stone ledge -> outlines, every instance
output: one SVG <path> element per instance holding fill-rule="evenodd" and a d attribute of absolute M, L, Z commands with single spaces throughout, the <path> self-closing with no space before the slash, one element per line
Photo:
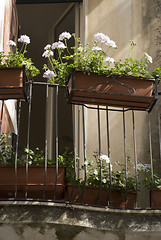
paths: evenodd
<path fill-rule="evenodd" d="M 99 208 L 86 206 L 74 205 L 62 203 L 45 202 L 29 201 L 0 201 L 0 224 L 17 224 L 22 223 L 26 224 L 35 223 L 40 223 L 56 225 L 66 225 L 78 227 L 98 229 L 102 230 L 115 231 L 157 231 L 155 232 L 161 231 L 161 210 L 141 210 L 137 209 L 133 210 L 126 210 L 103 208 Z"/>

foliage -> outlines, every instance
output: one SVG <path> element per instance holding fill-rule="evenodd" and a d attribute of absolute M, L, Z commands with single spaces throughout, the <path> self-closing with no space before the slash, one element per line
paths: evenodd
<path fill-rule="evenodd" d="M 161 179 L 159 175 L 160 174 L 158 174 L 154 171 L 152 176 L 152 173 L 150 164 L 144 164 L 140 163 L 137 168 L 138 172 L 138 173 L 142 172 L 144 176 L 144 178 L 142 182 L 142 185 L 145 187 L 150 190 L 150 189 L 154 188 L 155 189 L 160 189 L 161 187 Z"/>
<path fill-rule="evenodd" d="M 132 41 L 130 41 L 130 47 L 129 56 L 123 60 L 121 59 L 117 61 L 113 60 L 113 56 L 117 49 L 116 43 L 107 36 L 102 33 L 98 33 L 94 35 L 94 39 L 91 45 L 88 43 L 83 46 L 80 38 L 76 38 L 75 34 L 71 34 L 67 32 L 65 32 L 59 35 L 59 41 L 52 44 L 48 44 L 44 49 L 45 50 L 42 56 L 48 59 L 50 64 L 50 68 L 44 63 L 44 68 L 45 72 L 43 77 L 48 78 L 49 82 L 53 84 L 56 83 L 62 86 L 74 69 L 78 71 L 91 72 L 99 74 L 112 75 L 123 75 L 139 77 L 153 77 L 157 74 L 161 75 L 161 68 L 158 68 L 152 72 L 152 75 L 148 71 L 148 64 L 152 62 L 152 58 L 146 52 L 143 58 L 139 60 L 132 57 L 132 53 L 134 48 L 136 44 Z M 73 47 L 69 47 L 70 43 L 73 38 L 75 43 Z"/>
<path fill-rule="evenodd" d="M 20 51 L 16 48 L 16 44 L 14 41 L 10 40 L 7 44 L 10 48 L 10 50 L 6 56 L 3 52 L 0 52 L 0 68 L 13 67 L 22 67 L 22 65 L 25 65 L 26 69 L 26 73 L 28 77 L 32 76 L 33 77 L 37 76 L 40 72 L 35 66 L 31 59 L 32 58 L 26 58 L 25 55 L 27 52 L 27 46 L 30 42 L 30 41 L 29 37 L 25 35 L 21 35 L 19 39 L 18 40 L 22 45 Z"/>
<path fill-rule="evenodd" d="M 126 189 L 130 191 L 135 191 L 136 189 L 136 177 L 130 173 L 129 167 L 128 166 L 126 170 L 125 164 L 121 164 L 121 163 L 117 161 L 113 164 L 120 170 L 114 170 L 112 169 L 113 167 L 111 163 L 110 164 L 110 159 L 105 155 L 103 155 L 99 157 L 97 153 L 95 153 L 94 156 L 95 160 L 91 159 L 86 160 L 84 166 L 83 164 L 83 169 L 86 169 L 87 174 L 86 184 L 89 185 L 99 187 L 101 183 L 102 187 L 105 187 L 109 188 L 109 186 L 111 186 L 111 190 L 122 190 L 120 191 L 125 193 Z M 128 157 L 127 161 L 129 164 L 133 164 L 132 163 Z M 126 176 L 127 178 L 127 186 L 126 183 Z"/>
<path fill-rule="evenodd" d="M 8 143 L 8 139 L 12 137 L 9 134 L 3 133 L 0 136 L 0 165 L 14 165 L 15 163 L 15 154 L 14 154 L 12 146 Z M 32 149 L 25 148 L 24 150 L 24 154 L 18 157 L 17 162 L 18 165 L 25 165 L 27 160 L 29 165 L 44 165 L 45 163 L 45 155 L 44 151 L 37 148 L 34 150 L 30 150 Z M 58 164 L 66 166 L 66 182 L 71 183 L 73 183 L 75 178 L 75 163 L 73 151 L 72 151 L 67 147 L 66 147 L 63 153 L 63 154 L 58 156 Z M 50 165 L 54 165 L 56 164 L 56 160 L 51 159 L 47 158 L 47 164 Z M 78 157 L 76 157 L 76 169 L 78 169 Z M 79 178 L 77 178 L 76 183 L 79 182 Z"/>
<path fill-rule="evenodd" d="M 71 150 L 67 147 L 65 147 L 63 154 L 58 156 L 58 161 L 60 165 L 65 165 L 66 167 L 66 182 L 69 183 L 73 183 L 75 181 L 76 184 L 80 182 L 80 178 L 78 176 L 76 179 L 75 169 L 79 170 L 77 169 L 79 168 L 78 164 L 78 160 L 80 159 L 76 156 L 76 160 L 74 157 L 73 151 L 69 151 Z"/>
<path fill-rule="evenodd" d="M 8 144 L 8 140 L 12 137 L 9 134 L 3 133 L 0 136 L 0 165 L 13 165 L 14 161 L 14 157 L 12 149 L 12 145 Z"/>

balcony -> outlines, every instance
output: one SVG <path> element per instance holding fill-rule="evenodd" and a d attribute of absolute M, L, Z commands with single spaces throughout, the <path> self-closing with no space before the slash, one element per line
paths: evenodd
<path fill-rule="evenodd" d="M 46 234 L 45 230 L 51 223 L 55 232 L 51 231 L 52 237 L 57 231 L 64 237 L 64 229 L 67 235 L 67 239 L 82 234 L 84 237 L 93 236 L 92 229 L 100 238 L 105 230 L 105 236 L 117 239 L 120 233 L 127 239 L 131 239 L 134 235 L 143 239 L 147 239 L 147 237 L 155 237 L 155 239 L 159 239 L 160 228 L 157 227 L 160 222 L 160 205 L 156 205 L 155 198 L 155 189 L 152 184 L 151 191 L 144 186 L 140 186 L 140 181 L 144 180 L 144 176 L 139 174 L 137 166 L 141 163 L 148 164 L 150 180 L 155 178 L 155 170 L 159 174 L 159 165 L 161 148 L 159 95 L 156 105 L 151 112 L 145 112 L 125 109 L 91 105 L 71 105 L 67 104 L 65 99 L 66 89 L 53 85 L 38 82 L 34 82 L 29 84 L 28 102 L 22 101 L 18 101 L 18 134 L 13 139 L 13 166 L 0 166 L 1 170 L 4 174 L 1 173 L 0 190 L 1 221 L 4 225 L 8 222 L 12 223 L 16 220 L 16 224 L 23 225 L 28 231 L 32 232 L 31 224 L 36 223 L 39 227 L 43 223 L 42 231 Z M 61 109 L 63 100 L 65 104 L 64 106 L 68 108 L 69 114 L 65 120 L 70 124 L 64 127 L 69 128 L 72 133 L 72 142 L 70 137 L 66 138 L 69 140 L 64 143 L 59 135 L 61 126 L 61 122 L 59 116 L 64 109 Z M 114 196 L 113 189 L 113 172 L 119 173 L 123 167 L 123 192 L 115 191 L 117 201 L 112 200 Z M 120 153 L 120 164 L 114 165 L 117 150 L 119 149 Z M 129 178 L 133 176 L 134 186 L 132 194 L 129 192 L 130 186 Z M 42 147 L 43 153 L 32 152 L 37 146 L 37 142 Z M 37 132 L 36 125 L 42 123 L 43 126 Z M 147 148 L 140 153 L 140 145 Z M 11 223 L 12 228 L 7 230 L 11 232 L 16 230 Z M 52 137 L 49 135 L 51 125 L 53 130 Z M 38 165 L 32 165 L 31 162 L 38 160 Z M 71 150 L 64 152 L 64 147 L 68 147 Z M 36 137 L 38 141 L 33 140 L 36 131 L 37 133 Z M 90 142 L 92 137 L 93 138 L 94 148 Z M 41 98 L 37 102 L 37 98 L 41 92 Z M 106 167 L 108 171 L 108 176 L 104 170 Z M 26 146 L 26 151 L 25 156 L 23 150 Z M 104 155 L 109 158 L 99 158 Z M 89 117 L 92 117 L 93 121 L 89 121 Z M 40 215 L 40 208 L 44 215 Z M 40 102 L 46 103 L 43 107 Z M 88 131 L 91 131 L 91 136 L 88 135 Z M 24 161 L 21 166 L 20 159 Z M 105 184 L 105 174 L 106 176 L 107 184 Z M 66 230 L 69 225 L 71 226 L 68 231 Z M 52 119 L 52 125 L 50 122 L 50 116 Z M 58 230 L 61 225 L 62 231 Z M 60 105 L 60 94 L 62 99 Z M 91 167 L 91 160 L 94 167 Z M 51 98 L 53 106 L 50 104 Z M 50 113 L 52 107 L 53 114 Z M 34 119 L 36 115 L 39 119 Z M 139 124 L 143 124 L 139 129 Z M 153 161 L 155 155 L 156 161 Z M 92 176 L 95 181 L 91 180 Z"/>

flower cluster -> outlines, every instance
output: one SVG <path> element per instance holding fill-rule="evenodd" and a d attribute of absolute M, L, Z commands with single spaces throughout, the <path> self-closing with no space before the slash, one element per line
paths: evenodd
<path fill-rule="evenodd" d="M 94 39 L 91 44 L 88 43 L 83 46 L 80 39 L 75 37 L 75 34 L 71 34 L 68 32 L 62 32 L 59 37 L 59 41 L 51 44 L 47 44 L 42 55 L 44 57 L 49 59 L 50 66 L 44 65 L 45 73 L 43 77 L 48 78 L 50 83 L 57 83 L 60 85 L 64 85 L 68 77 L 74 69 L 78 71 L 83 71 L 85 72 L 109 75 L 123 75 L 141 77 L 152 77 L 161 72 L 161 68 L 158 68 L 149 75 L 148 68 L 148 64 L 153 62 L 152 57 L 145 53 L 141 60 L 132 58 L 132 51 L 136 44 L 132 41 L 130 41 L 130 46 L 129 57 L 123 60 L 121 59 L 116 61 L 113 56 L 118 48 L 115 42 L 106 35 L 102 33 L 98 33 L 94 34 Z M 75 42 L 74 46 L 70 46 L 73 38 Z"/>
<path fill-rule="evenodd" d="M 31 59 L 25 57 L 25 53 L 28 51 L 26 49 L 28 44 L 30 44 L 30 38 L 26 35 L 21 35 L 19 39 L 18 37 L 18 42 L 22 44 L 20 51 L 16 48 L 16 44 L 13 40 L 9 40 L 6 45 L 10 47 L 10 50 L 8 54 L 6 55 L 5 56 L 3 52 L 0 52 L 0 66 L 1 68 L 10 67 L 22 67 L 22 65 L 25 65 L 26 69 L 27 76 L 31 76 L 34 77 L 39 74 L 39 70 L 35 67 Z"/>

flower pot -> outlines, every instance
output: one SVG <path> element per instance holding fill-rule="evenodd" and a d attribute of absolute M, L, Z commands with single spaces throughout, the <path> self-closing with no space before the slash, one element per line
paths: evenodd
<path fill-rule="evenodd" d="M 0 100 L 15 99 L 27 99 L 26 92 L 26 80 L 25 67 L 16 67 L 12 68 L 6 67 L 8 68 L 0 68 Z"/>
<path fill-rule="evenodd" d="M 99 188 L 97 187 L 90 186 L 86 186 L 84 192 L 83 197 L 81 200 L 82 194 L 82 193 L 81 189 L 76 186 L 74 186 L 71 184 L 67 184 L 66 187 L 66 201 L 69 201 L 75 203 L 81 203 L 85 204 L 94 205 L 107 206 L 108 200 L 108 191 L 106 188 L 102 188 L 102 189 L 100 193 L 100 198 L 98 203 L 98 200 Z M 111 192 L 109 204 L 109 207 L 114 208 L 125 208 L 125 195 L 118 190 L 119 191 L 116 191 L 112 190 Z M 130 190 L 127 194 L 127 197 L 126 208 L 134 208 L 135 204 L 136 194 L 136 192 L 132 192 Z M 73 194 L 72 192 L 73 190 Z"/>
<path fill-rule="evenodd" d="M 107 204 L 108 190 L 104 188 L 103 187 L 100 193 L 99 203 L 98 201 L 98 197 L 99 189 L 98 187 L 90 186 L 86 186 L 84 190 L 83 199 L 82 196 L 82 192 L 80 188 L 71 184 L 67 184 L 66 187 L 66 200 L 75 203 L 80 203 L 92 205 L 97 205 L 106 206 Z M 72 190 L 73 191 L 73 195 L 72 192 Z M 72 197 L 71 195 L 72 194 Z"/>
<path fill-rule="evenodd" d="M 151 189 L 150 194 L 150 207 L 159 208 L 161 208 L 161 189 L 153 189 L 153 192 Z"/>
<path fill-rule="evenodd" d="M 110 202 L 110 207 L 119 208 L 134 208 L 135 206 L 136 192 L 128 191 L 127 194 L 127 200 L 125 205 L 125 194 L 123 193 L 119 190 L 113 190 L 111 191 Z"/>
<path fill-rule="evenodd" d="M 155 79 L 150 79 L 133 77 L 125 76 L 110 76 L 100 75 L 92 73 L 87 73 L 76 71 L 74 71 L 72 75 L 70 75 L 67 88 L 68 89 L 67 94 L 68 102 L 74 104 L 85 104 L 104 105 L 131 109 L 140 110 L 147 110 L 152 108 L 156 101 L 156 97 L 152 95 Z"/>
<path fill-rule="evenodd" d="M 41 199 L 43 198 L 43 190 L 45 190 L 45 199 L 53 199 L 54 192 L 55 188 L 56 176 L 56 166 L 52 165 L 48 166 L 47 170 L 46 183 L 46 187 L 44 187 L 44 185 L 45 171 L 44 166 L 37 166 L 31 165 L 28 169 L 27 196 L 28 198 Z M 15 170 L 14 166 L 0 166 L 0 198 L 12 198 L 14 197 L 15 189 Z M 24 166 L 18 166 L 17 169 L 17 198 L 23 198 L 25 197 L 26 187 L 26 167 Z M 64 183 L 65 179 L 65 166 L 59 166 L 56 187 L 55 195 L 55 199 L 58 200 L 64 199 L 65 189 Z"/>

